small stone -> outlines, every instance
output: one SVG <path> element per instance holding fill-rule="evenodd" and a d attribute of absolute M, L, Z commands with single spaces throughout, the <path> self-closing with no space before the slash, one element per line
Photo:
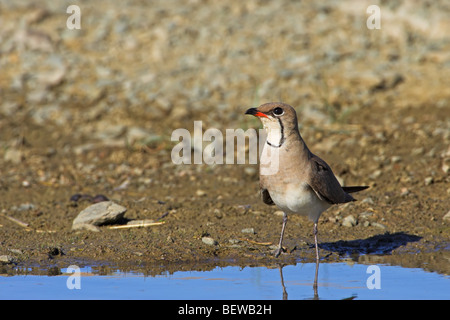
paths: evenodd
<path fill-rule="evenodd" d="M 254 228 L 245 228 L 241 230 L 242 233 L 255 234 L 257 233 L 255 232 Z"/>
<path fill-rule="evenodd" d="M 370 197 L 368 197 L 364 199 L 360 202 L 369 204 L 373 205 L 374 203 L 373 199 Z"/>
<path fill-rule="evenodd" d="M 391 159 L 391 163 L 397 163 L 402 161 L 402 157 L 400 156 L 392 156 Z"/>
<path fill-rule="evenodd" d="M 447 158 L 443 160 L 442 169 L 443 172 L 446 173 L 450 173 L 450 158 Z"/>
<path fill-rule="evenodd" d="M 369 225 L 382 229 L 386 229 L 386 226 L 380 223 L 374 222 L 373 222 Z"/>
<path fill-rule="evenodd" d="M 284 215 L 284 212 L 280 210 L 278 210 L 274 212 L 274 215 L 281 217 L 285 216 Z"/>
<path fill-rule="evenodd" d="M 445 221 L 449 221 L 450 223 L 450 210 L 444 215 L 443 220 Z"/>
<path fill-rule="evenodd" d="M 409 194 L 410 192 L 408 188 L 404 187 L 402 188 L 401 189 L 401 196 L 405 196 Z"/>
<path fill-rule="evenodd" d="M 22 181 L 22 186 L 26 188 L 30 187 L 31 185 L 29 181 L 25 180 Z"/>
<path fill-rule="evenodd" d="M 196 195 L 200 197 L 205 196 L 206 196 L 206 192 L 203 190 L 200 189 L 196 191 Z"/>
<path fill-rule="evenodd" d="M 430 176 L 430 177 L 425 178 L 424 182 L 426 186 L 427 185 L 431 185 L 434 181 L 433 177 Z"/>
<path fill-rule="evenodd" d="M 329 217 L 328 220 L 329 221 L 333 223 L 336 223 L 338 221 L 337 217 Z"/>
<path fill-rule="evenodd" d="M 214 246 L 218 244 L 218 242 L 211 237 L 205 237 L 207 236 L 203 237 L 202 238 L 202 242 L 208 245 Z"/>
<path fill-rule="evenodd" d="M 422 147 L 417 147 L 419 148 L 415 148 L 411 151 L 411 155 L 414 156 L 422 155 L 423 154 L 425 149 Z"/>
<path fill-rule="evenodd" d="M 78 215 L 74 220 L 72 229 L 79 229 L 78 225 L 82 225 L 86 224 L 90 225 L 97 226 L 114 223 L 123 218 L 124 215 L 127 210 L 126 208 L 111 201 L 104 201 L 92 205 L 81 211 Z"/>
<path fill-rule="evenodd" d="M 357 220 L 356 219 L 353 215 L 348 215 L 350 216 L 345 217 L 342 222 L 342 225 L 348 227 L 352 227 L 356 225 L 357 224 Z"/>
<path fill-rule="evenodd" d="M 219 209 L 215 208 L 213 212 L 215 216 L 217 219 L 221 219 L 223 218 L 223 214 L 222 213 Z"/>
<path fill-rule="evenodd" d="M 37 207 L 34 204 L 30 203 L 25 203 L 21 204 L 19 207 L 18 206 L 16 210 L 19 211 L 26 211 L 35 209 Z"/>
<path fill-rule="evenodd" d="M 0 263 L 5 264 L 10 264 L 15 262 L 16 261 L 15 258 L 9 255 L 0 255 Z"/>
<path fill-rule="evenodd" d="M 375 170 L 371 175 L 370 173 L 369 178 L 372 178 L 370 179 L 374 180 L 380 177 L 382 173 L 382 170 L 379 169 Z"/>
<path fill-rule="evenodd" d="M 6 150 L 4 157 L 5 162 L 10 162 L 14 164 L 17 164 L 21 163 L 23 159 L 23 155 L 21 150 L 11 148 L 11 149 Z"/>

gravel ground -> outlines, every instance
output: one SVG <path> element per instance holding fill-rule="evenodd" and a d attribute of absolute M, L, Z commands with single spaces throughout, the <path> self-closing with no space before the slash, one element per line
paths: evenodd
<path fill-rule="evenodd" d="M 256 164 L 176 165 L 171 160 L 172 132 L 181 127 L 193 132 L 194 121 L 202 121 L 203 129 L 260 129 L 259 121 L 244 115 L 246 109 L 272 100 L 292 104 L 298 111 L 301 133 L 312 151 L 327 161 L 344 184 L 371 185 L 369 189 L 357 195 L 358 202 L 330 208 L 318 223 L 323 263 L 346 259 L 367 263 L 386 263 L 450 274 L 450 174 L 450 7 L 449 1 L 380 1 L 382 29 L 368 30 L 366 9 L 373 1 L 217 1 L 39 1 L 0 1 L 0 257 L 0 272 L 8 273 L 20 266 L 48 270 L 74 263 L 101 263 L 154 273 L 166 270 L 206 269 L 216 265 L 250 265 L 314 261 L 312 223 L 303 217 L 291 216 L 285 234 L 287 253 L 276 259 L 271 256 L 281 228 L 281 217 L 275 208 L 264 205 L 259 198 L 258 169 Z M 125 222 L 140 220 L 165 222 L 154 226 L 122 229 L 72 230 L 72 222 L 81 211 L 93 203 L 86 197 L 71 202 L 74 194 L 101 195 L 126 208 Z M 81 10 L 81 30 L 67 29 L 67 6 L 77 3 Z"/>

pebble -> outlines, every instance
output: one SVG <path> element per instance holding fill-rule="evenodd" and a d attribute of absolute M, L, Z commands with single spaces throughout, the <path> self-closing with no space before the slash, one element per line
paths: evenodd
<path fill-rule="evenodd" d="M 87 228 L 93 230 L 96 228 L 91 228 L 85 225 L 99 226 L 101 225 L 114 223 L 123 218 L 124 215 L 127 210 L 126 208 L 111 201 L 103 201 L 92 205 L 81 211 L 75 219 L 74 218 L 72 229 L 75 230 L 80 228 L 85 229 Z"/>
<path fill-rule="evenodd" d="M 255 232 L 254 228 L 245 228 L 241 230 L 242 233 L 255 234 L 257 233 Z"/>
<path fill-rule="evenodd" d="M 370 179 L 374 180 L 380 177 L 382 173 L 382 170 L 379 169 L 375 170 L 371 175 L 370 173 L 369 178 L 372 178 Z"/>
<path fill-rule="evenodd" d="M 218 242 L 214 239 L 211 237 L 210 237 L 204 236 L 206 237 L 202 237 L 202 242 L 208 245 L 214 246 L 218 244 Z"/>
<path fill-rule="evenodd" d="M 450 223 L 450 210 L 444 215 L 443 220 L 445 221 L 449 221 Z"/>
<path fill-rule="evenodd" d="M 412 149 L 411 154 L 411 155 L 415 157 L 416 156 L 422 155 L 424 153 L 425 149 L 423 147 L 420 147 Z"/>
<path fill-rule="evenodd" d="M 446 173 L 450 173 L 450 158 L 447 158 L 443 160 L 443 161 L 442 168 L 441 166 L 443 172 Z"/>
<path fill-rule="evenodd" d="M 284 212 L 280 210 L 278 210 L 273 213 L 273 214 L 277 216 L 282 217 L 284 216 Z"/>
<path fill-rule="evenodd" d="M 375 222 L 371 222 L 370 225 L 374 227 L 376 227 L 382 229 L 386 229 L 386 226 L 380 223 Z"/>
<path fill-rule="evenodd" d="M 206 192 L 203 190 L 200 189 L 196 191 L 196 195 L 200 197 L 205 196 L 206 196 Z"/>
<path fill-rule="evenodd" d="M 6 151 L 4 155 L 4 159 L 6 162 L 10 162 L 14 164 L 18 164 L 22 162 L 23 158 L 23 154 L 22 151 L 17 149 L 12 148 L 7 150 Z"/>
<path fill-rule="evenodd" d="M 9 255 L 0 255 L 0 263 L 5 264 L 10 264 L 15 262 L 16 260 L 15 258 Z"/>
<path fill-rule="evenodd" d="M 399 195 L 404 196 L 405 196 L 409 194 L 410 192 L 408 188 L 404 187 L 402 187 L 401 190 L 401 194 Z"/>
<path fill-rule="evenodd" d="M 213 212 L 216 218 L 221 219 L 223 218 L 223 214 L 222 213 L 219 209 L 215 208 Z"/>
<path fill-rule="evenodd" d="M 338 219 L 335 215 L 335 217 L 329 217 L 328 220 L 329 221 L 333 223 L 335 223 L 339 220 Z"/>
<path fill-rule="evenodd" d="M 402 161 L 402 157 L 400 156 L 392 156 L 391 158 L 391 162 L 394 163 L 398 163 Z"/>
<path fill-rule="evenodd" d="M 348 227 L 352 227 L 356 225 L 357 224 L 357 220 L 356 219 L 353 215 L 348 215 L 350 216 L 345 217 L 342 222 L 342 225 Z"/>
<path fill-rule="evenodd" d="M 424 182 L 426 186 L 427 185 L 431 185 L 434 181 L 433 177 L 430 176 L 430 177 L 425 178 Z"/>
<path fill-rule="evenodd" d="M 22 203 L 24 204 L 20 204 L 18 207 L 16 206 L 11 207 L 11 210 L 20 211 L 25 211 L 32 210 L 36 208 L 36 205 L 35 205 L 31 203 Z"/>
<path fill-rule="evenodd" d="M 22 186 L 26 188 L 30 187 L 31 185 L 29 181 L 25 180 L 22 181 Z"/>
<path fill-rule="evenodd" d="M 364 199 L 360 202 L 369 204 L 373 205 L 374 203 L 373 199 L 370 197 L 368 197 Z"/>

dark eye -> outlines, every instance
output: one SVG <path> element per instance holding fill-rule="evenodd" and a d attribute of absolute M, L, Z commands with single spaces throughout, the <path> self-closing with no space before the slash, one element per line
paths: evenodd
<path fill-rule="evenodd" d="M 273 110 L 273 114 L 277 116 L 281 116 L 284 112 L 284 110 L 282 108 L 278 107 Z"/>

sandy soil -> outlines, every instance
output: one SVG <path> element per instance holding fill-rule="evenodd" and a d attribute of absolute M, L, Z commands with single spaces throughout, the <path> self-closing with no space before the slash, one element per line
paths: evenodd
<path fill-rule="evenodd" d="M 0 1 L 0 219 L 0 255 L 8 257 L 0 266 L 2 274 L 22 270 L 51 273 L 70 264 L 97 264 L 152 273 L 188 269 L 207 269 L 217 265 L 261 265 L 314 261 L 312 223 L 304 217 L 290 216 L 285 237 L 287 253 L 276 259 L 271 255 L 281 228 L 281 217 L 275 208 L 263 205 L 258 195 L 258 165 L 175 165 L 171 160 L 171 133 L 179 127 L 192 131 L 194 121 L 203 120 L 203 129 L 260 129 L 259 121 L 243 114 L 247 108 L 266 102 L 283 100 L 297 108 L 302 135 L 312 151 L 327 161 L 345 185 L 364 184 L 372 187 L 356 196 L 358 202 L 330 208 L 319 220 L 322 263 L 349 260 L 365 263 L 386 263 L 450 274 L 450 218 L 443 218 L 450 211 L 450 37 L 449 4 L 445 1 L 399 1 L 381 5 L 381 30 L 369 30 L 366 26 L 368 1 L 355 1 L 310 3 L 290 1 L 188 1 L 182 4 L 172 1 L 135 1 L 113 4 L 108 1 L 81 4 L 81 30 L 67 29 L 67 1 L 45 1 L 33 4 L 26 1 Z M 125 219 L 160 219 L 166 223 L 154 227 L 114 230 L 102 225 L 99 232 L 71 230 L 73 218 L 91 202 L 69 200 L 75 194 L 103 195 L 127 208 Z M 344 226 L 348 215 L 355 217 L 356 225 Z M 211 245 L 201 240 L 208 236 L 216 242 Z"/>

